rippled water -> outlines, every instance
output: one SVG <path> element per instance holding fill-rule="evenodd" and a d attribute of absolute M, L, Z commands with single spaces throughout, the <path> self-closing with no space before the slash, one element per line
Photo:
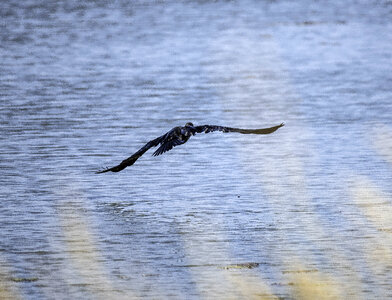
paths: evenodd
<path fill-rule="evenodd" d="M 152 1 L 2 1 L 0 31 L 0 171 L 0 289 L 3 295 L 28 299 L 115 298 L 215 298 L 264 296 L 286 298 L 305 297 L 307 283 L 326 294 L 363 299 L 392 297 L 391 177 L 392 135 L 392 7 L 391 1 L 277 1 L 194 1 L 190 2 Z M 249 128 L 268 127 L 284 121 L 287 125 L 269 136 L 259 136 L 213 133 L 194 137 L 186 144 L 156 158 L 146 154 L 133 166 L 119 173 L 93 174 L 102 167 L 114 165 L 133 153 L 149 140 L 186 121 Z"/>

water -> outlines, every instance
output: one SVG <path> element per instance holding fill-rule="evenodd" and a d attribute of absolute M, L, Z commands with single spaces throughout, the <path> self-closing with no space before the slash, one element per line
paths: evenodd
<path fill-rule="evenodd" d="M 311 291 L 311 298 L 317 298 L 317 293 L 345 298 L 368 299 L 392 297 L 391 180 L 392 74 L 392 6 L 390 1 L 323 1 L 273 1 L 209 2 L 97 1 L 85 3 L 78 1 L 1 1 L 0 62 L 0 140 L 1 197 L 0 206 L 0 275 L 3 297 L 20 297 L 25 299 L 120 298 L 190 299 L 264 296 L 286 298 L 307 296 L 307 285 L 318 287 Z M 116 174 L 93 174 L 102 167 L 115 165 L 151 139 L 189 120 L 197 124 L 214 124 L 250 128 L 266 127 L 285 122 L 286 126 L 269 136 L 257 136 L 213 133 L 194 137 L 186 144 L 154 159 L 148 151 L 134 166 Z M 257 263 L 253 269 L 242 268 L 242 263 Z"/>

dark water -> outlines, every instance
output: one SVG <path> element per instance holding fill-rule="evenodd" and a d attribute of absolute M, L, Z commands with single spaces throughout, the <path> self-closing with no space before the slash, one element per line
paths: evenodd
<path fill-rule="evenodd" d="M 171 298 L 175 299 L 277 297 L 306 297 L 307 285 L 314 286 L 309 298 L 317 299 L 317 292 L 342 298 L 369 299 L 390 298 L 392 281 L 392 185 L 392 3 L 388 1 L 276 1 L 149 1 L 1 1 L 0 6 L 0 140 L 0 281 L 4 296 L 28 299 Z M 257 136 L 213 133 L 194 137 L 186 144 L 158 157 L 144 156 L 132 167 L 116 174 L 93 174 L 99 168 L 116 164 L 153 138 L 187 121 L 250 128 L 266 127 L 285 122 L 286 126 L 269 136 Z M 254 263 L 252 269 L 244 268 L 242 263 Z"/>

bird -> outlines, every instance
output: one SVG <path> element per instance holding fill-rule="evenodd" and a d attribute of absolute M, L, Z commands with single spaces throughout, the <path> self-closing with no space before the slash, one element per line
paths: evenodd
<path fill-rule="evenodd" d="M 257 129 L 248 129 L 234 128 L 215 125 L 208 125 L 194 126 L 192 122 L 188 122 L 183 126 L 179 126 L 175 127 L 164 134 L 152 140 L 147 143 L 130 157 L 124 160 L 119 164 L 113 167 L 97 171 L 97 174 L 108 172 L 117 172 L 121 171 L 127 167 L 131 166 L 146 152 L 151 148 L 160 145 L 160 146 L 153 154 L 153 156 L 158 156 L 170 150 L 175 147 L 186 143 L 190 137 L 198 133 L 208 133 L 216 131 L 220 131 L 226 133 L 231 132 L 235 132 L 243 134 L 269 134 L 274 132 L 281 127 L 284 126 L 284 123 L 273 127 Z"/>

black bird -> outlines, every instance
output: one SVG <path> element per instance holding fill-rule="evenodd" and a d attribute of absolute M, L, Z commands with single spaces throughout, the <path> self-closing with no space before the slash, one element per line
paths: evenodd
<path fill-rule="evenodd" d="M 236 132 L 244 134 L 268 134 L 272 133 L 284 125 L 284 123 L 270 128 L 254 129 L 246 129 L 234 128 L 212 125 L 194 126 L 190 121 L 182 127 L 181 126 L 175 127 L 163 135 L 149 142 L 131 156 L 123 161 L 118 165 L 113 167 L 98 171 L 95 173 L 118 172 L 129 166 L 133 165 L 136 161 L 139 158 L 147 151 L 151 148 L 160 145 L 160 146 L 153 154 L 153 156 L 158 156 L 170 150 L 174 147 L 183 144 L 189 140 L 189 138 L 197 133 L 207 133 L 215 131 L 230 132 Z"/>

